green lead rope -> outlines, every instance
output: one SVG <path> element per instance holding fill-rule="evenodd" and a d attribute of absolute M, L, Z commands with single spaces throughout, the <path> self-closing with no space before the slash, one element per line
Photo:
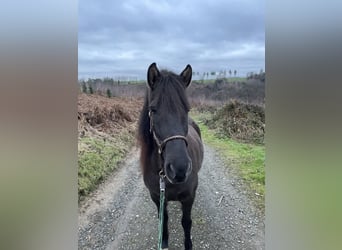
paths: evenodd
<path fill-rule="evenodd" d="M 160 199 L 159 216 L 159 226 L 158 243 L 158 250 L 160 250 L 162 249 L 162 245 L 163 227 L 164 207 L 165 193 L 165 187 L 164 176 L 160 176 Z"/>

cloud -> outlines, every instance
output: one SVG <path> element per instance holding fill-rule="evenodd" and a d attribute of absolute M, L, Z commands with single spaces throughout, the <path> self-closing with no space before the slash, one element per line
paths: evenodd
<path fill-rule="evenodd" d="M 117 1 L 104 0 L 100 1 L 82 0 L 79 4 L 79 77 L 97 76 L 101 77 L 105 76 L 130 75 L 145 79 L 146 70 L 150 63 L 155 62 L 162 67 L 166 67 L 177 72 L 182 70 L 186 64 L 190 63 L 195 71 L 208 71 L 226 69 L 237 69 L 239 74 L 243 75 L 249 71 L 258 71 L 265 66 L 264 43 L 264 1 L 228 1 L 208 1 L 200 0 L 185 1 L 171 0 L 165 1 L 149 0 L 139 1 L 135 0 Z"/>

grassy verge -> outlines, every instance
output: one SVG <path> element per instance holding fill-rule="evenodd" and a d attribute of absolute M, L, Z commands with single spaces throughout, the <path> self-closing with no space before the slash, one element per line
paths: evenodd
<path fill-rule="evenodd" d="M 132 144 L 133 138 L 133 134 L 124 131 L 122 134 L 115 136 L 115 138 L 109 136 L 105 138 L 99 137 L 93 137 L 87 136 L 79 139 L 78 145 L 79 149 L 78 158 L 78 188 L 79 200 L 81 200 L 92 191 L 96 188 L 99 183 L 109 174 L 114 170 L 125 156 Z"/>
<path fill-rule="evenodd" d="M 201 130 L 203 141 L 207 144 L 218 150 L 220 152 L 227 164 L 234 167 L 238 174 L 243 178 L 245 182 L 257 196 L 264 197 L 265 187 L 265 145 L 258 145 L 241 143 L 226 137 L 218 137 L 215 133 L 215 131 L 210 129 L 204 124 L 203 119 L 208 119 L 211 114 L 192 112 L 191 116 L 197 121 Z"/>

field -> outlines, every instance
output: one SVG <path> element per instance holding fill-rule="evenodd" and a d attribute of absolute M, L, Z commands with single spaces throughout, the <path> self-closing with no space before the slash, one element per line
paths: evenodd
<path fill-rule="evenodd" d="M 264 111 L 265 83 L 252 79 L 242 82 L 233 82 L 219 79 L 211 83 L 199 83 L 194 81 L 188 89 L 188 94 L 192 108 L 191 114 L 200 125 L 203 135 L 204 142 L 218 150 L 228 165 L 234 168 L 254 194 L 264 197 L 265 175 L 264 171 L 265 149 L 263 144 L 265 120 Z M 79 168 L 78 179 L 79 189 L 79 201 L 88 195 L 120 165 L 136 141 L 136 125 L 143 102 L 142 98 L 145 92 L 145 84 L 106 86 L 102 83 L 97 83 L 92 86 L 93 94 L 80 93 L 78 104 L 78 127 L 79 133 L 78 152 L 78 162 Z"/>

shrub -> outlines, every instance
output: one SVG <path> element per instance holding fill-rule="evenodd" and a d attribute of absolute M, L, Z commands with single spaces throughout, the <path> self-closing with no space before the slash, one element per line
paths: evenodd
<path fill-rule="evenodd" d="M 264 143 L 265 119 L 265 115 L 264 108 L 260 106 L 242 103 L 240 102 L 234 101 L 227 104 L 215 113 L 212 120 L 205 121 L 210 128 L 215 128 L 217 135 L 222 137 L 226 137 L 235 139 L 239 141 L 253 143 Z"/>

